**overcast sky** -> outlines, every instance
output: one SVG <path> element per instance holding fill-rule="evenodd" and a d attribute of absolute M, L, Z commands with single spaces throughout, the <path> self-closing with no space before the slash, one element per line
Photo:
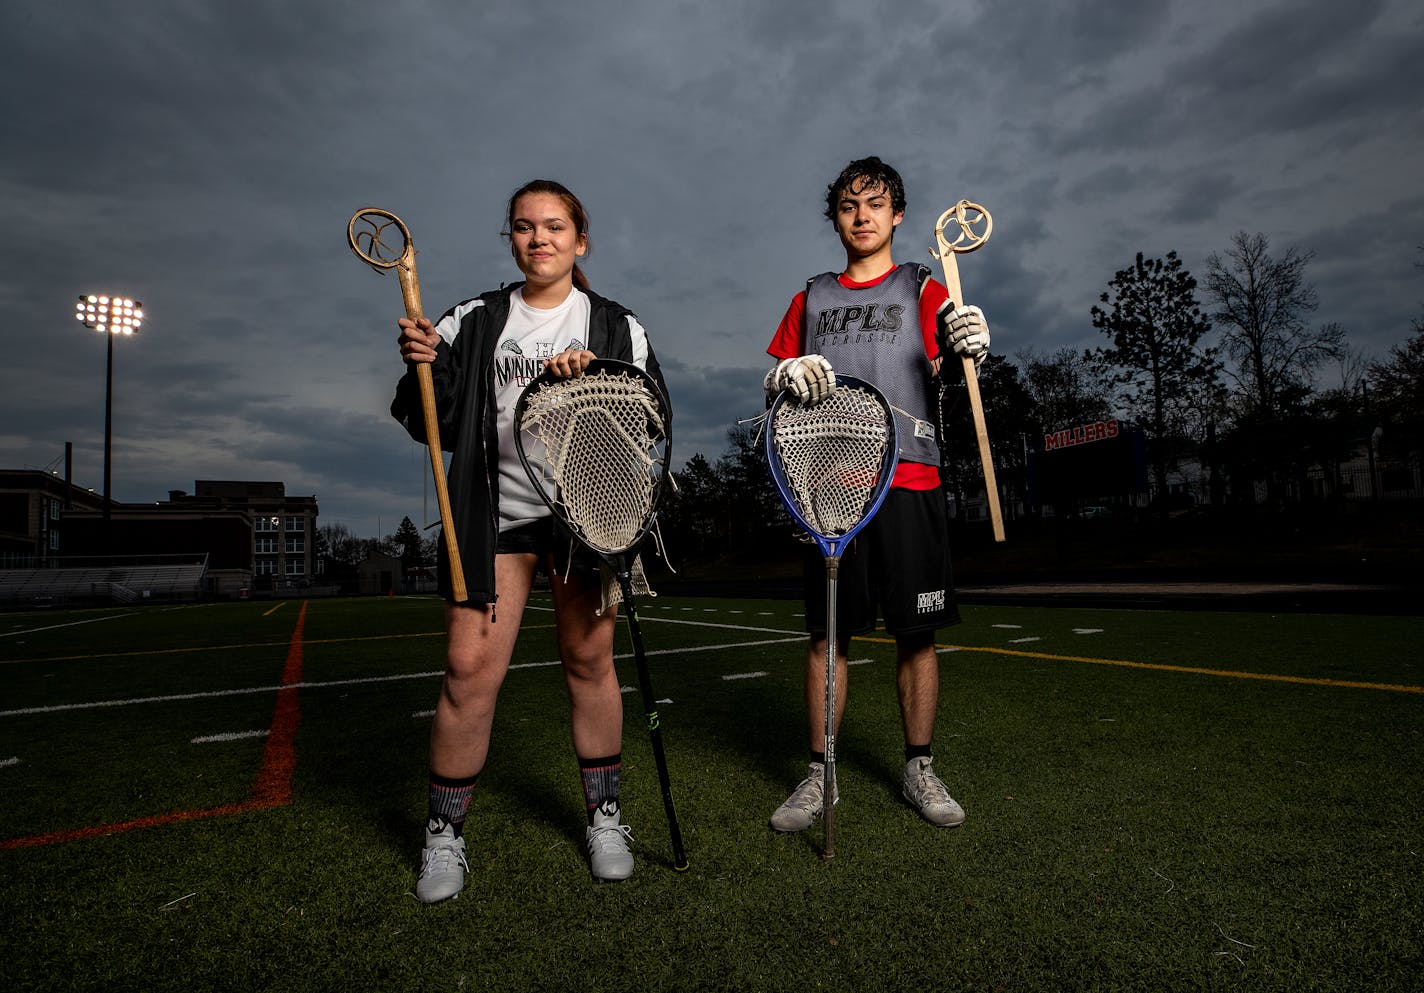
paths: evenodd
<path fill-rule="evenodd" d="M 1308 275 L 1320 295 L 1316 322 L 1340 321 L 1354 349 L 1382 358 L 1424 310 L 1424 7 L 1411 0 L 1165 3 L 762 0 L 588 2 L 428 0 L 133 0 L 11 0 L 0 72 L 0 191 L 11 226 L 0 282 L 7 348 L 0 394 L 0 468 L 62 467 L 65 441 L 74 442 L 74 481 L 102 490 L 105 342 L 72 317 L 79 292 L 135 296 L 148 312 L 140 335 L 115 342 L 113 497 L 128 502 L 160 500 L 200 479 L 284 480 L 289 494 L 318 496 L 322 523 L 342 522 L 362 537 L 438 519 L 425 455 L 387 414 L 400 363 L 394 343 L 399 284 L 360 265 L 345 245 L 347 218 L 367 205 L 397 212 L 412 230 L 427 313 L 518 277 L 499 234 L 507 194 L 530 177 L 558 178 L 581 196 L 591 215 L 593 288 L 633 308 L 654 339 L 676 411 L 674 461 L 724 452 L 727 429 L 760 409 L 766 342 L 805 277 L 841 265 L 837 239 L 821 215 L 825 186 L 849 159 L 876 153 L 903 172 L 910 206 L 895 243 L 898 260 L 929 263 L 935 218 L 961 197 L 986 205 L 995 220 L 991 241 L 959 264 L 966 298 L 986 310 L 998 354 L 1104 344 L 1088 313 L 1118 268 L 1174 249 L 1197 277 L 1237 230 L 1264 233 L 1274 251 L 1314 251 Z"/>

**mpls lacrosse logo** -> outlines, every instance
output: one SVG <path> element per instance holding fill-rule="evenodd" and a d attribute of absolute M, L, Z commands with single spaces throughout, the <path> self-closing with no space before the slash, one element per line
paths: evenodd
<path fill-rule="evenodd" d="M 936 591 L 919 593 L 917 597 L 918 612 L 923 614 L 943 610 L 946 604 L 946 591 L 941 589 Z"/>

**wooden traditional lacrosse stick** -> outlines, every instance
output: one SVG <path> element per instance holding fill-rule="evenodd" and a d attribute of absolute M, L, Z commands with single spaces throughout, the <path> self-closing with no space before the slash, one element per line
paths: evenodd
<path fill-rule="evenodd" d="M 970 252 L 982 246 L 988 239 L 992 230 L 992 217 L 984 207 L 967 200 L 961 200 L 940 216 L 934 228 L 938 249 L 931 249 L 931 254 L 940 259 L 950 300 L 955 308 L 965 305 L 958 273 L 956 255 Z M 1005 540 L 1004 528 L 982 400 L 979 388 L 975 359 L 962 357 L 963 368 L 979 449 L 994 540 L 1000 542 Z M 947 240 L 944 231 L 952 220 L 959 232 L 953 241 Z"/>
<path fill-rule="evenodd" d="M 396 268 L 407 317 L 416 321 L 423 316 L 415 259 L 416 253 L 407 226 L 395 214 L 377 208 L 366 208 L 355 212 L 348 224 L 348 241 L 353 253 L 379 273 Z M 430 363 L 414 363 L 420 387 L 426 435 L 450 570 L 454 602 L 464 602 L 468 599 L 445 475 Z M 399 247 L 384 243 L 383 236 L 393 226 L 402 238 Z"/>

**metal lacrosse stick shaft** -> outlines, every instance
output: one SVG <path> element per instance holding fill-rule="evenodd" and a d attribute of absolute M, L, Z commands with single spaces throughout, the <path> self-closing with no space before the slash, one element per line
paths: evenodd
<path fill-rule="evenodd" d="M 633 591 L 633 586 L 628 556 L 621 556 L 614 571 L 622 593 L 630 636 L 633 646 L 640 689 L 666 817 L 668 822 L 674 859 L 674 870 L 687 871 L 688 864 L 672 795 L 669 776 L 662 739 L 656 700 L 647 665 Z"/>
<path fill-rule="evenodd" d="M 839 555 L 830 555 L 825 558 L 827 582 L 827 615 L 826 686 L 823 781 L 823 859 L 830 860 L 835 857 L 834 840 L 834 816 L 836 780 L 835 768 L 837 620 L 836 616 Z"/>
<path fill-rule="evenodd" d="M 396 268 L 407 318 L 419 321 L 423 313 L 415 261 L 415 251 L 408 229 L 396 215 L 378 208 L 367 208 L 356 212 L 348 224 L 348 242 L 353 252 L 377 272 Z M 468 597 L 445 473 L 430 363 L 414 363 L 420 390 L 425 432 L 440 513 L 451 577 L 452 593 L 455 602 L 466 602 Z M 398 255 L 381 242 L 381 232 L 393 224 L 399 232 L 403 243 Z"/>
<path fill-rule="evenodd" d="M 930 252 L 941 260 L 945 284 L 953 307 L 957 308 L 965 305 L 958 272 L 956 255 L 977 249 L 988 240 L 992 230 L 992 218 L 984 207 L 967 200 L 961 200 L 939 217 L 935 227 L 937 249 Z M 979 388 L 976 361 L 962 356 L 962 365 L 975 428 L 994 540 L 1000 542 L 1005 540 L 1004 527 L 982 399 Z M 944 231 L 951 220 L 959 233 L 953 241 L 946 239 Z M 974 228 L 981 223 L 983 228 L 981 233 Z"/>

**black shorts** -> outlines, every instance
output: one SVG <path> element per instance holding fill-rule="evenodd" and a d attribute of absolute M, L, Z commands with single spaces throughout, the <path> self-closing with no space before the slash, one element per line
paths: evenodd
<path fill-rule="evenodd" d="M 498 533 L 496 553 L 536 554 L 541 569 L 552 569 L 553 574 L 563 575 L 566 570 L 571 546 L 573 550 L 573 572 L 596 573 L 599 559 L 550 516 Z"/>
<path fill-rule="evenodd" d="M 870 631 L 876 626 L 877 608 L 883 617 L 886 630 L 893 635 L 929 632 L 961 622 L 954 596 L 948 537 L 948 512 L 942 487 L 927 490 L 891 489 L 875 517 L 853 540 L 841 559 L 837 584 L 837 637 Z M 811 545 L 805 561 L 804 586 L 806 628 L 811 634 L 825 636 L 827 588 L 824 556 L 818 547 Z"/>

